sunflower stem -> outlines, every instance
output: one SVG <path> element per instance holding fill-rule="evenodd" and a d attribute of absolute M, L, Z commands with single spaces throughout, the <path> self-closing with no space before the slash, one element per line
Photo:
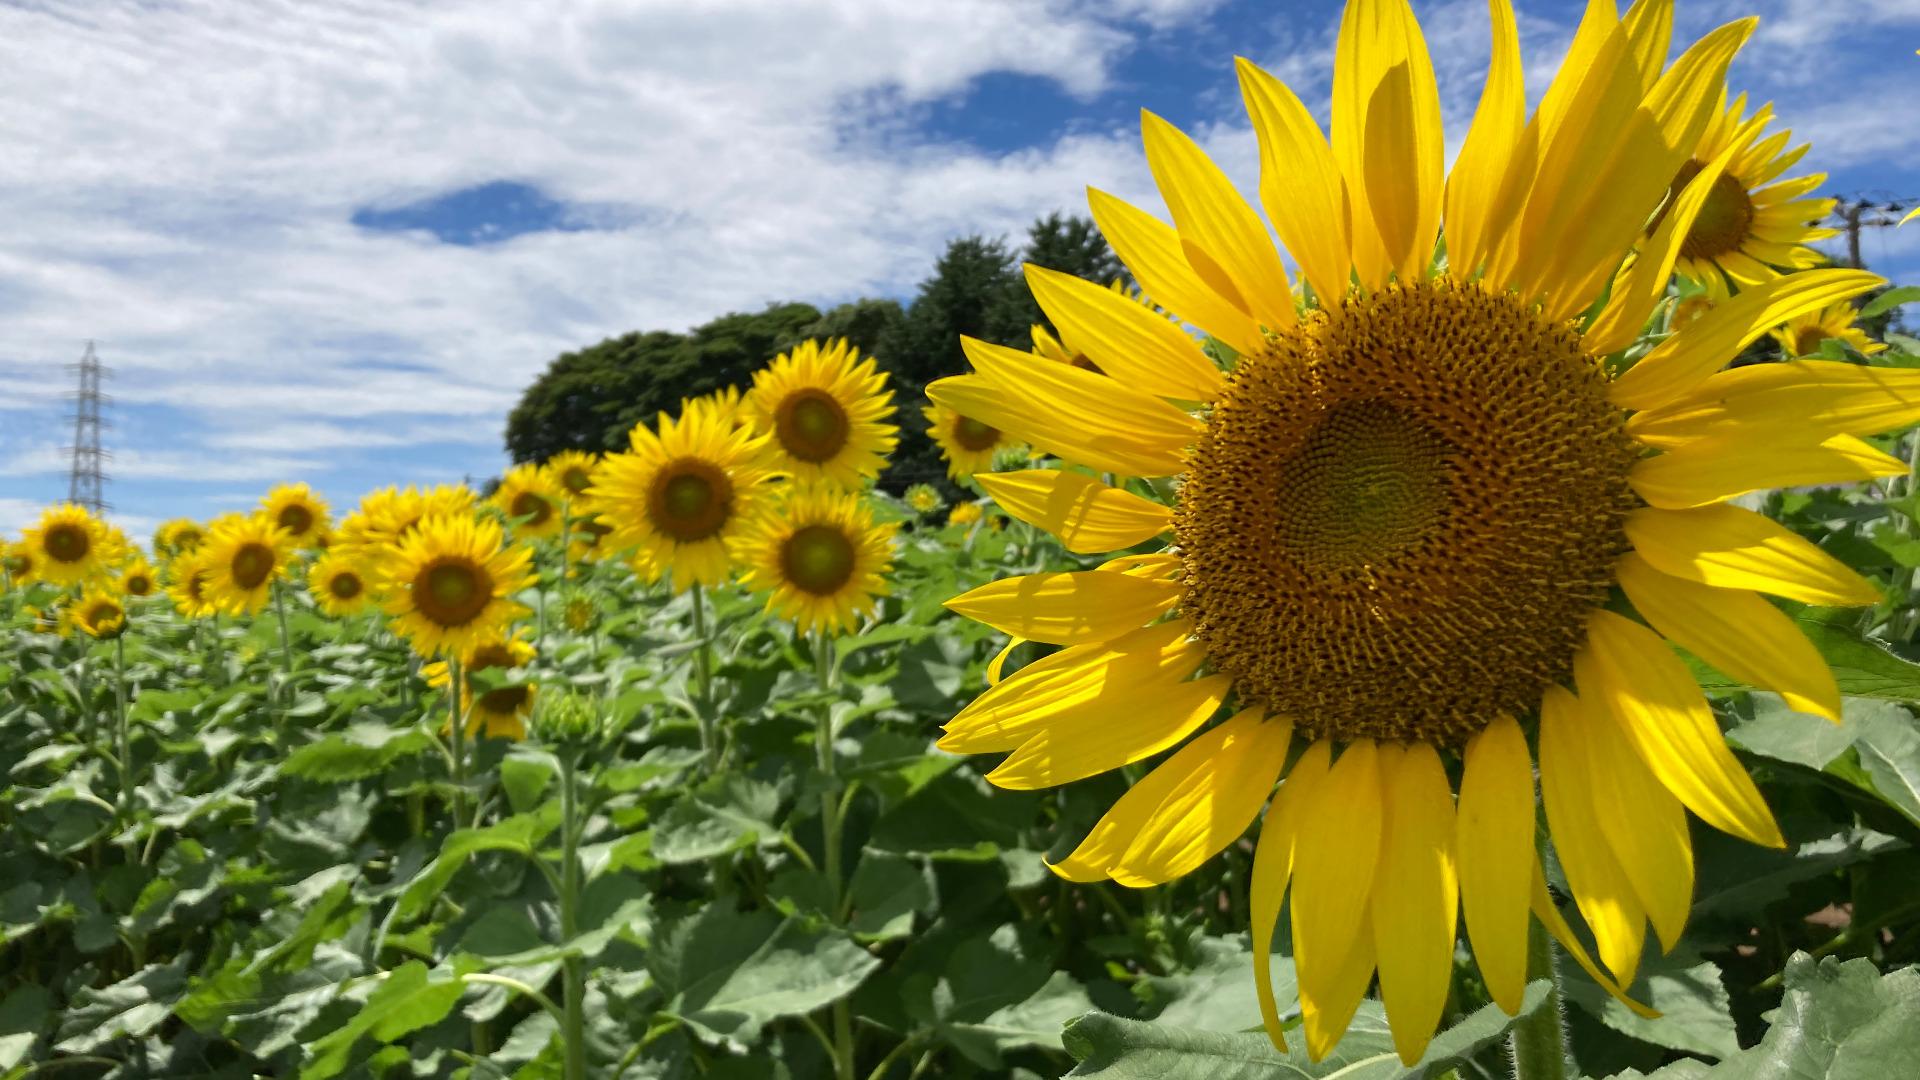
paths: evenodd
<path fill-rule="evenodd" d="M 562 865 L 560 869 L 559 910 L 561 939 L 572 943 L 578 932 L 578 905 L 582 876 L 578 848 L 584 823 L 579 821 L 578 772 L 577 752 L 570 749 L 561 755 L 562 843 Z M 584 1024 L 585 960 L 576 953 L 567 957 L 564 964 L 562 1031 L 565 1055 L 565 1080 L 587 1080 L 587 1062 Z"/>
<path fill-rule="evenodd" d="M 465 728 L 464 691 L 464 672 L 458 657 L 450 655 L 447 660 L 449 679 L 448 688 L 449 696 L 451 773 L 454 790 L 451 801 L 451 810 L 456 830 L 462 827 L 467 793 Z"/>
<path fill-rule="evenodd" d="M 695 640 L 695 707 L 700 730 L 701 747 L 709 770 L 717 766 L 717 741 L 715 737 L 712 703 L 712 660 L 707 628 L 704 585 L 694 584 L 691 589 L 692 618 Z"/>
<path fill-rule="evenodd" d="M 841 856 L 841 805 L 834 748 L 832 693 L 835 685 L 834 640 L 822 631 L 814 631 L 813 642 L 816 680 L 823 697 L 816 721 L 816 759 L 824 780 L 820 797 L 824 851 L 824 874 L 827 882 L 828 914 L 837 926 L 845 921 Z M 844 999 L 832 1005 L 833 1029 L 833 1054 L 836 1080 L 852 1080 L 855 1066 L 853 1040 L 849 1007 Z"/>
<path fill-rule="evenodd" d="M 131 756 L 129 715 L 126 686 L 124 626 L 122 632 L 115 636 L 115 660 L 118 756 L 120 760 L 120 792 L 119 809 L 123 817 L 130 813 L 134 788 L 132 768 L 134 763 Z"/>
<path fill-rule="evenodd" d="M 1565 1080 L 1576 1073 L 1569 1072 L 1560 976 L 1552 942 L 1544 926 L 1535 919 L 1530 925 L 1528 943 L 1528 979 L 1546 979 L 1550 985 L 1547 1000 L 1534 1013 L 1515 1022 L 1509 1036 L 1514 1080 Z"/>
<path fill-rule="evenodd" d="M 278 740 L 284 753 L 288 715 L 292 706 L 293 667 L 288 618 L 285 605 L 285 589 L 283 583 L 275 581 L 271 586 L 278 625 L 281 651 L 282 680 L 278 696 L 280 700 Z"/>

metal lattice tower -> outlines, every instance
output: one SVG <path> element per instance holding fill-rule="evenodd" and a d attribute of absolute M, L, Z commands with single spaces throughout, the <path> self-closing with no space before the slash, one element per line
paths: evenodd
<path fill-rule="evenodd" d="M 78 376 L 78 389 L 72 394 L 75 405 L 73 416 L 74 435 L 71 447 L 70 501 L 98 513 L 110 509 L 104 500 L 106 476 L 104 465 L 110 455 L 102 447 L 101 432 L 107 424 L 102 415 L 104 405 L 108 399 L 101 389 L 103 379 L 110 373 L 99 360 L 93 341 L 88 341 L 82 358 L 68 368 Z"/>

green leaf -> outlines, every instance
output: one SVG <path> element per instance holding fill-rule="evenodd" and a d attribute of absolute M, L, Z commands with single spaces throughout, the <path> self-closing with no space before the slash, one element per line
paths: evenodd
<path fill-rule="evenodd" d="M 51 995 L 45 988 L 31 984 L 17 987 L 0 1000 L 0 1070 L 10 1070 L 24 1060 L 50 1019 Z"/>
<path fill-rule="evenodd" d="M 1858 318 L 1871 319 L 1904 304 L 1920 302 L 1920 286 L 1909 285 L 1892 288 L 1878 295 L 1861 308 Z"/>
<path fill-rule="evenodd" d="M 433 980 L 426 965 L 413 960 L 387 974 L 355 1016 L 345 1025 L 313 1043 L 313 1058 L 300 1073 L 300 1080 L 327 1080 L 342 1073 L 350 1065 L 353 1046 L 364 1037 L 384 1044 L 440 1021 L 450 1012 L 467 988 L 457 972 L 438 972 L 449 977 Z"/>
<path fill-rule="evenodd" d="M 932 877 L 926 867 L 908 857 L 870 849 L 863 853 L 850 885 L 853 912 L 848 925 L 854 933 L 882 940 L 905 936 L 912 931 L 915 914 L 931 909 L 935 901 Z"/>
<path fill-rule="evenodd" d="M 719 783 L 681 797 L 653 827 L 652 856 L 664 864 L 673 865 L 705 861 L 757 842 L 775 843 L 781 832 L 772 819 L 779 807 L 779 790 L 769 783 L 742 777 L 730 777 Z"/>
<path fill-rule="evenodd" d="M 1793 710 L 1775 693 L 1756 692 L 1752 696 L 1753 718 L 1736 725 L 1727 734 L 1737 748 L 1818 771 L 1842 755 L 1858 736 L 1854 724 L 1834 724 L 1822 718 Z M 1851 705 L 1843 715 L 1843 721 L 1854 711 Z"/>
<path fill-rule="evenodd" d="M 1825 617 L 1810 611 L 1795 617 L 1799 627 L 1827 660 L 1843 695 L 1905 701 L 1920 700 L 1920 666 L 1893 654 L 1883 643 L 1865 637 L 1851 627 L 1829 620 L 1834 617 L 1849 618 L 1852 613 L 1832 613 Z"/>
<path fill-rule="evenodd" d="M 357 724 L 342 733 L 332 734 L 293 751 L 280 766 L 281 774 L 324 782 L 347 782 L 381 774 L 400 758 L 427 752 L 434 744 L 429 734 L 416 728 L 396 729 L 381 724 Z"/>
<path fill-rule="evenodd" d="M 1641 966 L 1639 978 L 1630 992 L 1636 998 L 1662 1014 L 1651 1019 L 1634 1014 L 1576 968 L 1566 971 L 1563 986 L 1564 997 L 1615 1031 L 1655 1045 L 1721 1060 L 1740 1049 L 1729 997 L 1716 964 L 1703 960 L 1683 943 L 1672 954 L 1651 954 Z"/>
<path fill-rule="evenodd" d="M 1920 1031 L 1920 969 L 1910 967 L 1882 976 L 1872 962 L 1863 958 L 1844 961 L 1831 957 L 1816 961 L 1802 952 L 1790 959 L 1784 972 L 1785 995 L 1769 1030 L 1758 1045 L 1727 1059 L 1703 1075 L 1711 1080 L 1882 1080 L 1913 1075 L 1915 1034 Z"/>
<path fill-rule="evenodd" d="M 780 919 L 766 912 L 743 914 L 712 904 L 696 916 L 669 929 L 656 942 L 648 961 L 663 989 L 672 994 L 663 1011 L 676 1016 L 707 1037 L 741 1052 L 757 1041 L 765 1025 L 778 1018 L 805 1014 L 848 996 L 880 963 L 842 933 L 809 928 L 798 919 Z"/>
<path fill-rule="evenodd" d="M 1920 727 L 1916 727 L 1913 715 L 1904 709 L 1889 706 L 1858 714 L 1853 718 L 1858 724 L 1859 735 L 1854 745 L 1861 766 L 1876 793 L 1887 803 L 1911 821 L 1920 824 Z"/>
<path fill-rule="evenodd" d="M 1080 982 L 1064 971 L 1055 971 L 1041 987 L 1025 1001 L 1000 1008 L 978 1022 L 942 1024 L 938 1030 L 964 1054 L 986 1067 L 999 1067 L 1001 1052 L 1017 1049 L 1035 1047 L 1057 1050 L 1063 1049 L 1062 1033 L 1066 1024 L 1092 1010 L 1095 1005 Z"/>
<path fill-rule="evenodd" d="M 56 1049 L 75 1054 L 90 1053 L 122 1037 L 141 1038 L 153 1032 L 171 1015 L 173 1005 L 185 992 L 190 957 L 183 953 L 168 963 L 149 965 L 128 978 L 101 989 L 83 988 L 76 993 L 60 1024 Z"/>
<path fill-rule="evenodd" d="M 1338 1076 L 1342 1080 L 1421 1080 L 1458 1064 L 1504 1036 L 1515 1020 L 1489 1004 L 1435 1037 L 1421 1061 L 1408 1068 L 1399 1062 L 1377 1002 L 1366 1002 L 1338 1046 L 1321 1062 L 1309 1062 L 1299 1036 L 1289 1040 L 1288 1053 L 1274 1048 L 1265 1033 L 1232 1034 L 1189 1030 L 1093 1013 L 1067 1026 L 1064 1046 L 1080 1061 L 1069 1077 L 1099 1077 L 1103 1080 L 1290 1080 Z M 1548 985 L 1543 979 L 1529 985 L 1520 1011 L 1523 1018 L 1546 1006 Z"/>
<path fill-rule="evenodd" d="M 1252 952 L 1245 935 L 1228 938 L 1209 938 L 1198 941 L 1194 946 L 1199 958 L 1190 971 L 1176 975 L 1143 980 L 1156 1001 L 1168 1001 L 1156 1018 L 1156 1022 L 1178 1027 L 1225 1032 L 1244 1032 L 1262 1024 L 1252 970 Z M 1276 1000 L 1287 1002 L 1295 996 L 1294 970 L 1289 956 L 1273 956 Z"/>
<path fill-rule="evenodd" d="M 404 920 L 416 917 L 434 900 L 473 855 L 486 851 L 513 851 L 532 858 L 536 856 L 535 844 L 558 826 L 558 803 L 549 803 L 537 812 L 508 818 L 487 828 L 460 830 L 449 836 L 438 857 L 410 881 L 397 902 L 396 918 Z"/>

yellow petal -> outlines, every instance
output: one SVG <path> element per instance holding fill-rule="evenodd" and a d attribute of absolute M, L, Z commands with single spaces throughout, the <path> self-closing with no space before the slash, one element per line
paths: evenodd
<path fill-rule="evenodd" d="M 1467 746 L 1458 809 L 1457 850 L 1462 905 L 1475 959 L 1492 999 L 1511 1015 L 1519 1011 L 1526 983 L 1529 882 L 1535 827 L 1532 763 L 1523 733 L 1513 719 L 1502 714 L 1471 739 Z"/>
<path fill-rule="evenodd" d="M 1685 397 L 1656 411 L 1636 413 L 1628 419 L 1628 432 L 1649 445 L 1667 446 L 1740 428 L 1760 429 L 1783 435 L 1802 432 L 1819 437 L 1836 433 L 1865 435 L 1900 429 L 1920 421 L 1920 369 L 1879 368 L 1832 361 L 1797 360 L 1784 363 L 1750 365 L 1715 374 Z"/>
<path fill-rule="evenodd" d="M 1419 1060 L 1438 1025 L 1450 988 L 1458 907 L 1458 885 L 1454 855 L 1454 803 L 1447 775 L 1433 749 L 1423 742 L 1404 747 L 1384 746 L 1380 750 L 1381 786 L 1385 809 L 1379 866 L 1371 894 L 1371 919 L 1379 971 L 1380 992 L 1397 1052 L 1406 1066 Z"/>
<path fill-rule="evenodd" d="M 1325 777 L 1332 744 L 1322 739 L 1311 744 L 1294 766 L 1270 803 L 1255 853 L 1250 894 L 1250 925 L 1253 942 L 1256 991 L 1264 1027 L 1274 1045 L 1284 1051 L 1286 1047 L 1272 985 L 1271 966 L 1272 941 L 1293 865 L 1297 839 L 1300 808 L 1314 784 Z"/>
<path fill-rule="evenodd" d="M 1011 750 L 1051 724 L 1076 722 L 1086 714 L 1099 715 L 1112 708 L 1115 694 L 1154 697 L 1164 688 L 1181 682 L 1197 671 L 1205 659 L 1205 647 L 1191 638 L 1189 624 L 1175 620 L 1140 629 L 1110 642 L 1070 647 L 1035 661 L 981 694 L 947 723 L 938 746 L 953 753 L 964 754 Z"/>
<path fill-rule="evenodd" d="M 1351 202 L 1351 224 L 1356 262 L 1364 288 L 1378 288 L 1392 271 L 1405 280 L 1424 277 L 1438 230 L 1444 187 L 1444 148 L 1438 92 L 1425 40 L 1407 0 L 1353 0 L 1346 7 L 1337 45 L 1332 104 L 1332 150 L 1345 175 Z"/>
<path fill-rule="evenodd" d="M 1561 914 L 1548 889 L 1542 869 L 1536 856 L 1533 867 L 1532 910 L 1554 937 L 1589 977 L 1635 1014 L 1648 1019 L 1657 1019 L 1663 1014 L 1627 996 L 1623 986 L 1613 979 L 1594 962 Z"/>
<path fill-rule="evenodd" d="M 1803 538 L 1762 515 L 1723 503 L 1685 510 L 1641 509 L 1629 513 L 1624 531 L 1635 550 L 1655 569 L 1681 579 L 1721 588 L 1748 589 L 1816 605 L 1848 606 L 1873 604 L 1881 597 L 1878 588 L 1847 566 Z"/>
<path fill-rule="evenodd" d="M 1670 156 L 1662 162 L 1673 170 L 1693 155 L 1709 125 L 1723 118 L 1727 67 L 1758 25 L 1757 18 L 1746 18 L 1722 25 L 1696 42 L 1661 76 L 1646 97 L 1645 106 L 1660 125 Z"/>
<path fill-rule="evenodd" d="M 1526 124 L 1524 74 L 1519 51 L 1517 27 L 1509 0 L 1488 0 L 1492 33 L 1492 53 L 1485 84 L 1472 124 L 1446 184 L 1445 225 L 1450 265 L 1457 275 L 1469 276 L 1488 259 L 1496 237 L 1506 232 L 1506 222 L 1493 216 L 1503 188 L 1508 184 L 1509 170 Z"/>
<path fill-rule="evenodd" d="M 1673 18 L 1673 0 L 1637 0 L 1623 18 L 1637 65 L 1642 74 L 1643 92 L 1651 90 L 1663 71 L 1670 46 Z"/>
<path fill-rule="evenodd" d="M 1062 710 L 1016 749 L 986 776 L 988 781 L 1008 790 L 1032 790 L 1065 784 L 1144 759 L 1176 745 L 1213 716 L 1231 688 L 1231 679 L 1218 675 L 1167 685 L 1142 685 L 1118 673 L 1107 687 L 1075 709 Z M 1131 693 L 1125 686 L 1135 682 Z"/>
<path fill-rule="evenodd" d="M 1259 142 L 1261 157 L 1261 201 L 1283 245 L 1299 264 L 1303 274 L 1317 295 L 1332 303 L 1345 295 L 1349 283 L 1351 259 L 1347 210 L 1340 169 L 1318 124 L 1290 88 L 1245 58 L 1235 58 L 1243 97 Z"/>
<path fill-rule="evenodd" d="M 1219 370 L 1203 355 L 1197 343 L 1170 320 L 1126 296 L 1071 275 L 1027 263 L 1024 274 L 1035 299 L 1072 348 L 1090 357 L 1106 375 L 1142 393 L 1193 401 L 1212 400 L 1224 383 Z"/>
<path fill-rule="evenodd" d="M 1106 641 L 1143 626 L 1174 606 L 1182 592 L 1181 581 L 1093 571 L 1028 574 L 996 580 L 945 602 L 949 610 L 1014 636 L 1057 645 L 1073 645 Z"/>
<path fill-rule="evenodd" d="M 1681 805 L 1644 764 L 1612 712 L 1606 708 L 1586 708 L 1585 761 L 1575 764 L 1587 770 L 1587 784 L 1593 799 L 1590 810 L 1666 950 L 1673 950 L 1685 925 L 1691 904 L 1694 874 L 1688 823 Z"/>
<path fill-rule="evenodd" d="M 1241 354 L 1256 350 L 1263 343 L 1259 327 L 1252 317 L 1224 299 L 1193 271 L 1188 263 L 1175 230 L 1149 214 L 1106 193 L 1090 188 L 1087 193 L 1093 218 L 1104 237 L 1150 298 L 1186 321 L 1217 338 Z"/>
<path fill-rule="evenodd" d="M 1539 734 L 1541 788 L 1549 827 L 1564 872 L 1580 910 L 1594 934 L 1601 960 L 1622 984 L 1631 984 L 1645 939 L 1645 913 L 1628 877 L 1616 858 L 1597 818 L 1589 773 L 1588 727 L 1592 724 L 1581 701 L 1557 685 L 1549 687 L 1543 698 Z"/>
<path fill-rule="evenodd" d="M 1842 301 L 1885 283 L 1883 278 L 1863 271 L 1838 269 L 1805 271 L 1757 284 L 1718 304 L 1647 354 L 1616 381 L 1610 395 L 1615 404 L 1628 409 L 1650 409 L 1672 402 L 1697 387 L 1759 336 L 1799 315 Z"/>
<path fill-rule="evenodd" d="M 1054 534 L 1070 552 L 1086 554 L 1104 552 L 1132 546 L 1158 535 L 1170 527 L 1170 509 L 1082 474 L 1052 470 L 1024 470 L 1012 472 L 976 474 L 976 481 L 1009 515 Z"/>
<path fill-rule="evenodd" d="M 1637 611 L 1660 633 L 1720 671 L 1749 684 L 1778 692 L 1792 708 L 1840 722 L 1840 695 L 1828 663 L 1785 614 L 1755 594 L 1741 590 L 1713 588 L 1659 573 L 1638 554 L 1630 553 L 1617 566 L 1616 578 Z"/>
<path fill-rule="evenodd" d="M 1291 290 L 1284 268 L 1263 223 L 1226 177 L 1189 137 L 1156 115 L 1142 111 L 1142 135 L 1149 166 L 1171 214 L 1189 264 L 1220 296 L 1239 307 L 1256 321 L 1276 330 L 1291 326 L 1296 320 Z"/>
<path fill-rule="evenodd" d="M 1751 491 L 1810 485 L 1857 482 L 1907 473 L 1909 465 L 1850 435 L 1835 435 L 1816 445 L 1755 436 L 1747 432 L 1732 433 L 1691 442 L 1637 462 L 1629 472 L 1630 486 L 1651 506 L 1673 509 L 1696 507 Z"/>
<path fill-rule="evenodd" d="M 1376 747 L 1370 739 L 1350 743 L 1322 781 L 1315 784 L 1299 808 L 1291 904 L 1294 956 L 1309 1054 L 1317 1061 L 1337 1042 L 1365 990 L 1372 967 L 1372 944 L 1365 920 L 1379 852 L 1383 810 Z"/>
<path fill-rule="evenodd" d="M 1680 801 L 1709 825 L 1765 846 L 1784 847 L 1777 824 L 1753 782 L 1733 756 L 1688 669 L 1654 632 L 1611 612 L 1597 611 L 1590 617 L 1588 645 L 1575 658 L 1576 677 L 1592 708 L 1608 710 L 1627 734 L 1647 766 Z"/>
<path fill-rule="evenodd" d="M 994 657 L 989 663 L 986 669 L 986 678 L 990 687 L 997 685 L 1002 681 L 1004 668 L 1013 651 L 1020 645 L 1024 643 L 1024 638 L 1012 637 L 1007 643 Z"/>
<path fill-rule="evenodd" d="M 1161 884 L 1192 871 L 1242 835 L 1270 794 L 1284 764 L 1292 724 L 1264 717 L 1264 710 L 1255 706 L 1196 736 L 1124 794 L 1068 858 L 1051 867 L 1057 875 L 1076 881 L 1112 880 L 1136 889 Z"/>

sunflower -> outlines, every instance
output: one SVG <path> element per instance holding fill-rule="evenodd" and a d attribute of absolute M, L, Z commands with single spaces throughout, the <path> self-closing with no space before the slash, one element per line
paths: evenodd
<path fill-rule="evenodd" d="M 117 582 L 119 590 L 125 595 L 131 597 L 145 597 L 153 594 L 159 586 L 154 569 L 143 556 L 136 556 L 122 567 Z"/>
<path fill-rule="evenodd" d="M 940 405 L 924 406 L 923 413 L 928 423 L 928 435 L 941 450 L 950 478 L 960 480 L 978 473 L 992 471 L 996 453 L 1011 442 L 999 429 Z"/>
<path fill-rule="evenodd" d="M 24 531 L 20 546 L 31 553 L 37 579 L 63 585 L 77 584 L 103 574 L 119 557 L 112 535 L 103 523 L 85 508 L 68 503 L 45 509 L 36 525 Z"/>
<path fill-rule="evenodd" d="M 604 542 L 614 531 L 614 527 L 591 515 L 575 520 L 572 524 L 568 558 L 573 562 L 586 562 L 595 561 L 606 557 L 610 546 Z"/>
<path fill-rule="evenodd" d="M 339 618 L 354 614 L 364 609 L 373 598 L 367 576 L 354 561 L 337 553 L 330 552 L 314 561 L 307 574 L 308 588 L 318 607 L 329 616 Z"/>
<path fill-rule="evenodd" d="M 4 558 L 4 568 L 8 581 L 16 587 L 32 583 L 38 578 L 37 571 L 39 560 L 34 549 L 23 542 L 17 542 L 0 548 L 4 553 L 0 558 Z"/>
<path fill-rule="evenodd" d="M 562 606 L 562 624 L 574 634 L 583 635 L 590 633 L 597 627 L 599 619 L 599 609 L 589 594 L 584 592 L 573 592 L 566 597 Z"/>
<path fill-rule="evenodd" d="M 460 703 L 466 719 L 466 734 L 514 740 L 525 738 L 525 718 L 533 708 L 536 685 L 531 683 L 503 686 L 474 695 L 471 676 L 474 672 L 491 669 L 507 670 L 525 667 L 536 658 L 536 649 L 518 636 L 510 638 L 496 638 L 484 642 L 462 655 L 463 682 L 467 684 L 464 700 Z M 443 659 L 424 665 L 422 674 L 433 688 L 446 689 L 451 681 L 449 666 Z"/>
<path fill-rule="evenodd" d="M 110 639 L 119 637 L 127 627 L 127 613 L 120 597 L 96 586 L 89 589 L 68 611 L 72 626 L 94 639 Z"/>
<path fill-rule="evenodd" d="M 1809 145 L 1786 149 L 1792 133 L 1784 130 L 1762 140 L 1758 136 L 1771 119 L 1771 105 L 1763 106 L 1752 118 L 1745 117 L 1746 99 L 1742 94 L 1724 111 L 1714 115 L 1692 156 L 1678 170 L 1671 189 L 1675 196 L 1711 162 L 1726 154 L 1731 154 L 1682 244 L 1676 268 L 1691 279 L 1706 280 L 1723 274 L 1739 286 L 1751 285 L 1778 276 L 1778 268 L 1803 269 L 1821 264 L 1823 257 L 1806 244 L 1836 235 L 1836 230 L 1812 226 L 1833 211 L 1834 199 L 1805 197 L 1827 179 L 1824 173 L 1774 182 L 1806 153 Z"/>
<path fill-rule="evenodd" d="M 1684 811 L 1757 844 L 1783 844 L 1772 814 L 1729 750 L 1675 646 L 1808 712 L 1838 715 L 1834 678 L 1791 619 L 1756 593 L 1823 605 L 1872 604 L 1881 591 L 1806 539 L 1724 500 L 1748 490 L 1893 475 L 1906 467 L 1857 438 L 1920 421 L 1920 373 L 1809 361 L 1720 369 L 1779 322 L 1873 288 L 1880 280 L 1857 270 L 1809 270 L 1755 285 L 1667 337 L 1615 375 L 1667 288 L 1673 261 L 1731 155 L 1709 161 L 1650 240 L 1642 229 L 1717 111 L 1718 88 L 1753 19 L 1715 29 L 1665 71 L 1658 23 L 1591 4 L 1565 62 L 1530 121 L 1511 6 L 1494 0 L 1495 45 L 1484 97 L 1449 178 L 1434 72 L 1406 0 L 1351 0 L 1337 42 L 1331 145 L 1292 90 L 1245 60 L 1238 70 L 1262 153 L 1262 202 L 1318 305 L 1303 314 L 1265 224 L 1192 140 L 1154 115 L 1143 116 L 1145 153 L 1174 225 L 1096 191 L 1089 198 L 1105 238 L 1152 295 L 1239 355 L 1227 374 L 1179 326 L 1088 282 L 1028 266 L 1039 305 L 1111 378 L 964 338 L 975 372 L 933 383 L 931 399 L 1104 472 L 1180 479 L 1168 507 L 1080 473 L 1040 469 L 980 477 L 1002 507 L 1085 554 L 1131 548 L 1171 532 L 1167 546 L 1089 570 L 1000 580 L 949 602 L 960 614 L 1061 649 L 991 686 L 947 724 L 941 747 L 960 753 L 1009 752 L 988 779 L 1013 790 L 1054 786 L 1174 751 L 1116 803 L 1055 872 L 1148 887 L 1189 872 L 1234 840 L 1267 805 L 1250 886 L 1257 990 L 1270 1036 L 1281 1041 L 1268 967 L 1275 922 L 1287 904 L 1308 1053 L 1322 1058 L 1340 1037 L 1376 972 L 1397 1052 L 1409 1063 L 1422 1055 L 1446 1002 L 1459 912 L 1491 996 L 1510 1012 L 1522 999 L 1530 908 L 1604 987 L 1631 984 L 1648 922 L 1669 949 L 1687 915 L 1693 870 Z M 1607 969 L 1594 964 L 1551 900 L 1534 851 L 1534 772 L 1522 723 L 1535 724 L 1551 839 Z M 1614 272 L 1636 242 L 1643 254 L 1618 282 Z M 1617 585 L 1637 614 L 1609 609 Z M 1443 221 L 1447 261 L 1433 268 Z"/>
<path fill-rule="evenodd" d="M 850 630 L 859 615 L 871 614 L 877 598 L 888 592 L 885 576 L 890 568 L 895 524 L 876 525 L 856 494 L 838 492 L 795 490 L 778 513 L 764 515 L 739 542 L 738 558 L 747 568 L 744 585 L 751 590 L 769 592 L 768 609 L 794 621 L 800 633 Z"/>
<path fill-rule="evenodd" d="M 262 610 L 270 600 L 273 581 L 284 573 L 292 551 L 293 537 L 264 513 L 230 516 L 213 525 L 200 552 L 204 557 L 199 564 L 207 570 L 206 594 L 218 610 L 232 615 L 250 615 Z"/>
<path fill-rule="evenodd" d="M 186 518 L 176 518 L 163 523 L 156 530 L 154 538 L 155 553 L 161 557 L 170 559 L 189 552 L 198 547 L 205 537 L 205 529 L 198 523 Z"/>
<path fill-rule="evenodd" d="M 458 516 L 470 514 L 477 503 L 473 490 L 461 485 L 439 485 L 423 490 L 410 486 L 403 490 L 391 486 L 364 496 L 356 511 L 343 520 L 330 548 L 370 565 L 385 558 L 430 515 Z"/>
<path fill-rule="evenodd" d="M 167 590 L 176 610 L 184 617 L 191 619 L 203 618 L 216 614 L 218 610 L 211 593 L 213 570 L 205 551 L 193 550 L 176 558 L 168 565 L 172 581 Z"/>
<path fill-rule="evenodd" d="M 64 608 L 57 602 L 44 608 L 28 605 L 20 609 L 28 630 L 36 634 L 53 635 L 64 638 L 70 636 L 73 628 Z"/>
<path fill-rule="evenodd" d="M 327 503 L 316 495 L 305 483 L 277 485 L 262 501 L 262 513 L 274 525 L 288 533 L 292 546 L 299 548 L 317 547 L 330 530 L 330 511 Z"/>
<path fill-rule="evenodd" d="M 564 450 L 547 459 L 544 466 L 548 474 L 566 493 L 566 498 L 578 498 L 591 486 L 593 470 L 599 461 L 599 454 L 578 450 Z"/>
<path fill-rule="evenodd" d="M 757 429 L 769 435 L 781 467 L 802 485 L 825 483 L 843 490 L 857 490 L 886 466 L 886 456 L 896 447 L 898 427 L 886 421 L 896 413 L 885 373 L 878 371 L 873 359 L 860 360 L 857 350 L 840 338 L 823 345 L 807 340 L 757 373 L 745 400 Z"/>
<path fill-rule="evenodd" d="M 604 458 L 588 493 L 600 521 L 613 527 L 612 540 L 600 540 L 600 547 L 635 548 L 635 570 L 651 580 L 666 574 L 676 594 L 694 584 L 715 585 L 725 580 L 732 566 L 727 545 L 760 510 L 772 472 L 766 452 L 767 438 L 734 426 L 712 408 L 691 407 L 678 418 L 660 417 L 657 433 L 637 424 L 630 434 L 631 450 Z"/>
<path fill-rule="evenodd" d="M 904 494 L 904 500 L 908 507 L 917 514 L 928 515 L 938 511 L 944 504 L 939 492 L 931 485 L 922 483 L 910 486 Z"/>
<path fill-rule="evenodd" d="M 1837 339 L 1864 355 L 1872 355 L 1885 350 L 1887 346 L 1870 338 L 1855 322 L 1857 310 L 1850 302 L 1839 302 L 1795 317 L 1771 333 L 1787 357 L 1802 357 L 1816 354 L 1827 339 Z"/>
<path fill-rule="evenodd" d="M 457 654 L 487 640 L 504 636 L 509 625 L 528 611 L 509 597 L 533 585 L 536 579 L 530 570 L 531 550 L 523 546 L 503 547 L 503 533 L 497 521 L 477 520 L 470 514 L 431 516 L 410 531 L 380 568 L 387 597 L 385 604 L 395 632 L 408 638 L 416 651 L 423 656 Z"/>
<path fill-rule="evenodd" d="M 981 520 L 983 511 L 980 503 L 969 501 L 963 501 L 955 505 L 949 513 L 948 519 L 949 524 L 966 526 L 975 524 Z"/>
<path fill-rule="evenodd" d="M 568 491 L 544 466 L 523 463 L 506 472 L 491 501 L 508 517 L 513 534 L 518 538 L 531 539 L 557 535 L 562 531 L 564 506 L 569 497 Z"/>

